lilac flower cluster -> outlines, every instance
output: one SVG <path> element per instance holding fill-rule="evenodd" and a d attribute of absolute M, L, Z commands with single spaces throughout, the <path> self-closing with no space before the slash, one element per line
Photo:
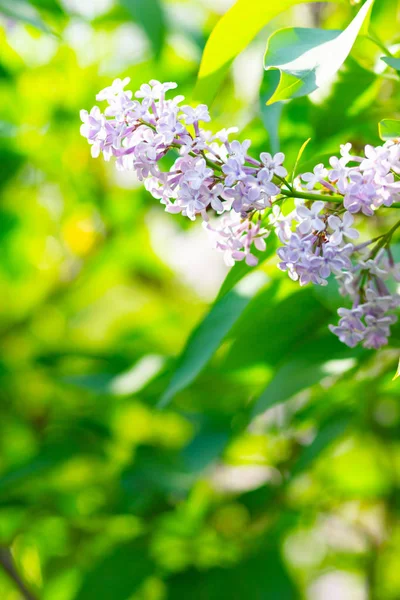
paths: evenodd
<path fill-rule="evenodd" d="M 400 295 L 396 293 L 391 293 L 385 282 L 389 280 L 400 282 L 400 274 L 399 265 L 395 265 L 391 253 L 380 249 L 374 258 L 360 259 L 352 266 L 351 270 L 342 274 L 340 284 L 340 290 L 343 295 L 349 295 L 352 301 L 352 309 L 339 308 L 338 313 L 340 317 L 338 326 L 330 326 L 330 330 L 339 337 L 341 341 L 352 348 L 361 342 L 364 347 L 377 349 L 388 343 L 388 338 L 390 334 L 390 326 L 397 321 L 397 316 L 392 312 L 400 306 Z"/>
<path fill-rule="evenodd" d="M 271 154 L 263 151 L 257 160 L 250 155 L 250 139 L 243 142 L 229 139 L 238 129 L 233 128 L 213 134 L 200 124 L 210 122 L 208 107 L 202 104 L 194 108 L 184 104 L 182 95 L 166 100 L 166 93 L 176 87 L 176 83 L 161 83 L 154 80 L 142 85 L 135 95 L 124 89 L 129 82 L 127 78 L 116 80 L 97 95 L 97 100 L 109 103 L 103 114 L 96 105 L 90 112 L 81 111 L 81 132 L 91 145 L 92 157 L 102 155 L 107 161 L 114 156 L 117 169 L 134 171 L 150 193 L 164 205 L 167 212 L 181 214 L 192 220 L 200 217 L 216 248 L 223 252 L 228 266 L 243 260 L 251 267 L 258 263 L 255 250 L 265 251 L 267 238 L 273 229 L 282 245 L 277 251 L 280 261 L 277 266 L 301 285 L 307 284 L 326 285 L 331 275 L 337 280 L 342 294 L 349 297 L 353 308 L 339 308 L 339 324 L 329 328 L 344 343 L 352 347 L 361 343 L 367 348 L 378 348 L 387 343 L 390 325 L 397 320 L 393 312 L 400 304 L 400 297 L 387 288 L 387 279 L 400 282 L 400 273 L 393 261 L 389 246 L 393 234 L 400 222 L 388 233 L 358 246 L 353 245 L 360 235 L 354 225 L 354 214 L 361 213 L 370 217 L 382 206 L 389 207 L 400 197 L 400 143 L 389 141 L 378 147 L 366 146 L 364 157 L 351 154 L 351 143 L 341 146 L 340 157 L 331 157 L 329 169 L 319 163 L 313 171 L 296 177 L 293 184 L 288 183 L 283 153 Z M 291 199 L 292 210 L 284 214 L 281 207 L 286 199 Z"/>
<path fill-rule="evenodd" d="M 311 173 L 306 173 L 297 178 L 297 184 L 300 189 L 304 188 L 310 191 L 319 188 L 331 193 L 336 193 L 343 197 L 343 205 L 352 214 L 360 212 L 367 216 L 372 216 L 376 210 L 382 206 L 390 207 L 400 193 L 400 182 L 396 176 L 400 174 L 400 144 L 390 140 L 381 146 L 375 147 L 368 145 L 364 149 L 365 156 L 351 155 L 352 144 L 348 143 L 340 147 L 340 157 L 331 157 L 329 161 L 331 168 L 327 169 L 323 164 L 318 164 Z"/>
<path fill-rule="evenodd" d="M 153 80 L 148 84 L 143 84 L 133 99 L 131 91 L 124 91 L 130 79 L 116 80 L 97 95 L 97 100 L 109 102 L 104 115 L 96 105 L 90 112 L 81 111 L 81 132 L 91 144 L 93 158 L 103 154 L 105 161 L 115 156 L 117 169 L 134 170 L 149 192 L 163 203 L 169 213 L 179 213 L 193 220 L 199 215 L 205 223 L 205 227 L 213 236 L 217 235 L 216 246 L 224 251 L 227 263 L 231 264 L 236 260 L 245 260 L 251 266 L 258 262 L 252 251 L 253 245 L 262 250 L 265 246 L 263 240 L 267 234 L 255 217 L 256 222 L 252 222 L 255 212 L 263 211 L 272 204 L 272 198 L 279 193 L 279 187 L 272 181 L 274 177 L 285 177 L 287 173 L 282 164 L 285 155 L 279 153 L 273 156 L 265 151 L 257 161 L 248 155 L 250 141 L 229 140 L 230 135 L 238 130 L 234 128 L 221 131 L 214 135 L 201 127 L 199 123 L 210 122 L 208 107 L 202 104 L 194 108 L 182 104 L 184 99 L 181 95 L 167 101 L 165 93 L 177 87 L 175 83 L 163 83 Z M 176 158 L 167 172 L 162 170 L 161 161 L 171 150 L 175 152 Z M 212 214 L 223 214 L 222 225 L 213 223 Z M 242 224 L 241 219 L 250 221 Z"/>

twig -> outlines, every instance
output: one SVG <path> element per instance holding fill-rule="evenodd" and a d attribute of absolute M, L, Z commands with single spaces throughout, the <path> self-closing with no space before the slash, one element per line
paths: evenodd
<path fill-rule="evenodd" d="M 22 580 L 15 566 L 13 558 L 11 553 L 9 549 L 4 547 L 0 547 L 0 563 L 6 573 L 9 577 L 15 584 L 18 588 L 22 595 L 25 600 L 38 600 L 36 596 L 27 588 L 25 584 Z"/>

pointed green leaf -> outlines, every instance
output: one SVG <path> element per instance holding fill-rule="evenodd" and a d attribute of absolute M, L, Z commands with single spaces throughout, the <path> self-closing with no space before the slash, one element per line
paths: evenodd
<path fill-rule="evenodd" d="M 47 25 L 42 19 L 35 7 L 25 0 L 13 0 L 12 2 L 5 0 L 0 0 L 0 13 L 13 20 L 21 21 L 34 27 L 44 32 L 48 33 L 52 32 Z"/>
<path fill-rule="evenodd" d="M 400 358 L 399 361 L 398 365 L 397 370 L 393 378 L 393 380 L 396 380 L 399 376 L 400 378 Z"/>
<path fill-rule="evenodd" d="M 269 100 L 268 104 L 294 97 L 304 96 L 329 83 L 347 58 L 359 34 L 363 30 L 368 22 L 374 0 L 367 0 L 350 24 L 344 31 L 300 28 L 287 28 L 277 31 L 269 38 L 264 61 L 265 70 L 278 69 L 280 73 L 280 80 L 275 91 Z"/>
<path fill-rule="evenodd" d="M 385 62 L 388 65 L 397 71 L 400 71 L 400 58 L 397 58 L 389 56 L 386 56 L 381 58 L 381 60 Z"/>
<path fill-rule="evenodd" d="M 393 139 L 400 138 L 400 120 L 385 119 L 380 122 L 378 126 L 379 130 L 379 134 L 382 140 L 388 140 Z"/>
<path fill-rule="evenodd" d="M 205 318 L 193 332 L 181 356 L 178 360 L 178 365 L 170 383 L 160 402 L 161 407 L 167 405 L 174 395 L 189 385 L 197 376 L 207 363 L 250 302 L 254 294 L 265 283 L 265 276 L 260 272 L 252 272 L 239 282 L 227 293 L 213 305 Z"/>
<path fill-rule="evenodd" d="M 297 169 L 300 161 L 307 146 L 311 140 L 311 138 L 308 138 L 302 145 L 298 153 L 294 167 L 292 172 L 291 181 L 292 185 L 297 173 Z"/>
<path fill-rule="evenodd" d="M 238 0 L 224 15 L 219 21 L 211 33 L 204 50 L 200 67 L 196 89 L 194 93 L 195 97 L 203 102 L 210 103 L 213 99 L 224 77 L 231 62 L 241 51 L 245 49 L 258 33 L 276 16 L 295 5 L 307 2 L 311 0 L 281 0 L 274 2 L 263 0 L 254 0 L 250 3 L 246 0 Z"/>

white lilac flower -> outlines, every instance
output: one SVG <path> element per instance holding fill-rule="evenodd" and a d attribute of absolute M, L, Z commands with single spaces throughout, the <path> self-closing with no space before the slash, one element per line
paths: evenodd
<path fill-rule="evenodd" d="M 340 150 L 341 158 L 343 166 L 346 166 L 348 162 L 353 161 L 358 158 L 350 154 L 350 152 L 352 148 L 352 144 L 351 143 L 348 143 L 340 145 Z"/>
<path fill-rule="evenodd" d="M 285 167 L 283 167 L 283 162 L 286 156 L 281 152 L 276 153 L 273 157 L 269 152 L 264 152 L 260 154 L 260 159 L 263 164 L 271 173 L 276 175 L 280 177 L 286 177 L 287 171 Z"/>
<path fill-rule="evenodd" d="M 227 143 L 229 140 L 229 136 L 234 133 L 238 133 L 238 128 L 236 127 L 229 127 L 231 128 L 223 129 L 221 130 L 214 135 L 214 139 L 218 140 L 222 143 Z"/>
<path fill-rule="evenodd" d="M 302 234 L 306 234 L 313 230 L 320 232 L 324 230 L 326 226 L 325 222 L 319 216 L 325 205 L 324 201 L 317 201 L 312 203 L 311 207 L 309 208 L 302 204 L 299 204 L 296 209 L 296 219 L 299 223 L 297 230 Z"/>
<path fill-rule="evenodd" d="M 229 158 L 224 166 L 223 164 L 222 170 L 225 175 L 225 182 L 228 187 L 233 186 L 237 182 L 247 177 L 246 173 L 243 169 L 242 163 L 236 158 Z"/>
<path fill-rule="evenodd" d="M 246 162 L 247 153 L 251 144 L 251 140 L 246 140 L 242 143 L 236 140 L 235 140 L 228 144 L 228 152 L 230 157 L 234 158 L 242 164 Z"/>
<path fill-rule="evenodd" d="M 344 238 L 347 238 L 353 240 L 357 239 L 359 237 L 359 233 L 356 229 L 352 228 L 354 222 L 354 218 L 352 214 L 346 211 L 341 219 L 339 216 L 331 215 L 328 218 L 328 222 L 329 228 L 334 231 L 332 232 L 329 239 L 332 245 L 338 245 L 342 244 Z"/>
<path fill-rule="evenodd" d="M 354 213 L 361 212 L 367 216 L 372 216 L 374 212 L 373 208 L 375 199 L 377 198 L 377 191 L 374 185 L 372 175 L 364 175 L 358 172 L 354 172 L 350 174 L 351 182 L 348 187 L 344 199 L 344 206 L 349 212 Z"/>
<path fill-rule="evenodd" d="M 313 190 L 317 184 L 321 182 L 321 180 L 325 179 L 327 175 L 327 170 L 321 162 L 314 168 L 313 172 L 308 172 L 301 175 L 301 179 L 307 183 L 305 187 L 309 190 Z"/>
<path fill-rule="evenodd" d="M 210 122 L 211 118 L 208 111 L 208 107 L 204 104 L 201 104 L 194 108 L 190 106 L 181 106 L 181 112 L 184 113 L 183 117 L 187 125 L 195 124 L 194 123 L 199 121 L 206 122 Z"/>
<path fill-rule="evenodd" d="M 177 84 L 174 82 L 161 83 L 156 80 L 150 80 L 149 84 L 142 84 L 139 90 L 135 94 L 135 98 L 140 98 L 152 100 L 157 100 L 161 99 L 166 92 L 177 87 Z"/>
<path fill-rule="evenodd" d="M 122 80 L 118 78 L 113 81 L 112 85 L 105 88 L 99 92 L 96 96 L 97 101 L 109 100 L 123 92 L 131 98 L 132 96 L 132 92 L 124 92 L 125 86 L 129 84 L 131 78 L 127 77 Z"/>

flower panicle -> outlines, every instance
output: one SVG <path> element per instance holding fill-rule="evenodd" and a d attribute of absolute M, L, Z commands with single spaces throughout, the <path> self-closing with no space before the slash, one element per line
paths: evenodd
<path fill-rule="evenodd" d="M 360 343 L 369 348 L 377 348 L 387 343 L 391 325 L 396 319 L 394 312 L 400 303 L 399 296 L 389 292 L 385 282 L 389 278 L 400 280 L 399 272 L 388 251 L 390 237 L 378 243 L 378 251 L 368 251 L 369 243 L 353 246 L 360 235 L 355 226 L 355 214 L 372 217 L 381 206 L 390 207 L 400 196 L 400 144 L 389 140 L 379 147 L 365 146 L 363 157 L 353 154 L 351 143 L 340 146 L 340 156 L 330 158 L 328 168 L 318 163 L 312 171 L 298 175 L 291 186 L 286 179 L 285 156 L 281 151 L 274 155 L 263 151 L 257 159 L 250 155 L 251 141 L 231 139 L 237 128 L 224 129 L 215 134 L 203 127 L 212 120 L 205 103 L 194 107 L 183 104 L 185 98 L 179 95 L 169 99 L 166 94 L 176 88 L 176 83 L 151 80 L 134 93 L 125 89 L 131 79 L 116 80 L 97 94 L 96 99 L 108 104 L 103 113 L 97 105 L 89 112 L 81 110 L 81 134 L 90 142 L 92 157 L 102 156 L 107 161 L 114 158 L 117 170 L 133 171 L 152 196 L 160 201 L 169 213 L 180 214 L 192 220 L 200 217 L 216 248 L 224 253 L 225 262 L 230 265 L 243 260 L 251 267 L 258 263 L 257 252 L 265 250 L 267 237 L 274 231 L 282 244 L 277 251 L 279 259 L 278 267 L 300 284 L 326 285 L 330 276 L 337 280 L 342 294 L 349 297 L 353 307 L 339 309 L 339 324 L 329 328 L 344 343 L 352 347 Z M 172 150 L 178 155 L 169 170 L 162 170 L 163 158 Z M 281 204 L 286 197 L 295 198 L 295 209 L 284 215 Z"/>

